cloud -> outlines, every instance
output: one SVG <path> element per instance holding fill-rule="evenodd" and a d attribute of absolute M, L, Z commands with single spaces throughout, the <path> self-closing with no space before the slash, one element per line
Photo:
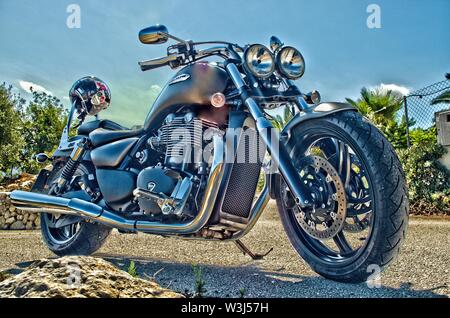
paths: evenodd
<path fill-rule="evenodd" d="M 36 92 L 42 92 L 47 94 L 48 95 L 53 95 L 53 93 L 42 86 L 31 82 L 19 80 L 19 84 L 22 90 L 29 93 Z"/>
<path fill-rule="evenodd" d="M 150 88 L 153 93 L 155 93 L 159 94 L 159 92 L 163 89 L 158 85 L 152 85 L 151 88 Z"/>
<path fill-rule="evenodd" d="M 394 84 L 386 84 L 382 83 L 377 87 L 384 91 L 388 91 L 389 90 L 393 91 L 398 92 L 405 96 L 409 95 L 410 91 L 410 89 L 406 87 Z"/>

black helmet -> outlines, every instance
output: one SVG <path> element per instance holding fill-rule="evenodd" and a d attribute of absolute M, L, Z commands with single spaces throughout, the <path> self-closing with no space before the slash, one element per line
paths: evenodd
<path fill-rule="evenodd" d="M 89 77 L 84 77 L 75 82 L 70 91 L 69 95 L 72 105 L 75 101 L 76 111 L 81 115 L 95 115 L 104 109 L 108 108 L 111 101 L 111 95 L 110 90 L 107 85 L 103 81 L 98 78 L 91 76 L 87 76 Z"/>

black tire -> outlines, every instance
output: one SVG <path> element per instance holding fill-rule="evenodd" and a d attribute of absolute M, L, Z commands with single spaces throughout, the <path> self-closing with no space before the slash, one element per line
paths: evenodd
<path fill-rule="evenodd" d="M 51 251 L 58 256 L 81 255 L 90 255 L 97 251 L 104 244 L 112 229 L 109 227 L 96 223 L 91 223 L 88 221 L 82 221 L 77 224 L 77 231 L 73 236 L 66 240 L 56 240 L 49 227 L 49 215 L 42 212 L 40 216 L 42 237 L 44 242 Z M 62 164 L 54 167 L 52 174 L 49 179 L 50 185 L 58 177 L 64 165 Z M 77 170 L 81 173 L 89 173 L 88 166 L 81 164 Z"/>
<path fill-rule="evenodd" d="M 53 241 L 50 236 L 44 215 L 41 215 L 41 231 L 43 239 L 49 249 L 55 254 L 59 256 L 80 255 L 86 256 L 94 253 L 102 246 L 111 232 L 111 228 L 109 228 L 100 224 L 90 223 L 84 221 L 79 224 L 80 228 L 73 238 L 69 241 L 62 244 L 58 244 Z"/>
<path fill-rule="evenodd" d="M 292 135 L 301 139 L 291 140 L 288 146 L 294 159 L 298 154 L 294 153 L 295 143 L 302 143 L 301 138 L 314 129 L 339 135 L 343 139 L 349 142 L 355 151 L 357 151 L 365 165 L 372 184 L 373 204 L 373 216 L 370 234 L 353 260 L 337 262 L 319 256 L 308 242 L 308 238 L 302 235 L 302 230 L 293 217 L 293 212 L 285 205 L 282 194 L 278 196 L 277 203 L 282 223 L 293 247 L 315 272 L 329 279 L 349 283 L 358 283 L 366 281 L 371 274 L 371 265 L 375 264 L 382 270 L 396 258 L 406 235 L 408 220 L 408 203 L 407 190 L 403 171 L 399 160 L 393 148 L 380 131 L 359 114 L 351 111 L 345 111 L 323 118 L 311 120 L 298 126 Z"/>

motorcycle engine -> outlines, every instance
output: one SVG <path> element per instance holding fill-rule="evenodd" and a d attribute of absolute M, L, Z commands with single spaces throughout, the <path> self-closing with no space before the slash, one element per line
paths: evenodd
<path fill-rule="evenodd" d="M 204 138 L 205 130 L 219 131 L 217 124 L 201 120 L 191 112 L 180 115 L 170 114 L 166 118 L 157 135 L 149 139 L 148 144 L 152 149 L 164 155 L 164 161 L 155 166 L 148 167 L 140 171 L 137 181 L 137 189 L 133 192 L 141 211 L 148 215 L 156 215 L 195 216 L 198 205 L 196 199 L 208 172 L 208 164 L 203 157 L 203 150 L 209 141 Z"/>

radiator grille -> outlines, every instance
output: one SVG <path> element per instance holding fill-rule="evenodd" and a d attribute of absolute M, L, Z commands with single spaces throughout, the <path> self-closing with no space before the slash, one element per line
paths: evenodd
<path fill-rule="evenodd" d="M 240 138 L 236 157 L 232 169 L 222 205 L 222 212 L 241 217 L 248 218 L 252 205 L 256 189 L 265 152 L 265 147 L 255 129 L 248 128 L 244 136 Z M 250 134 L 247 133 L 251 130 Z"/>

